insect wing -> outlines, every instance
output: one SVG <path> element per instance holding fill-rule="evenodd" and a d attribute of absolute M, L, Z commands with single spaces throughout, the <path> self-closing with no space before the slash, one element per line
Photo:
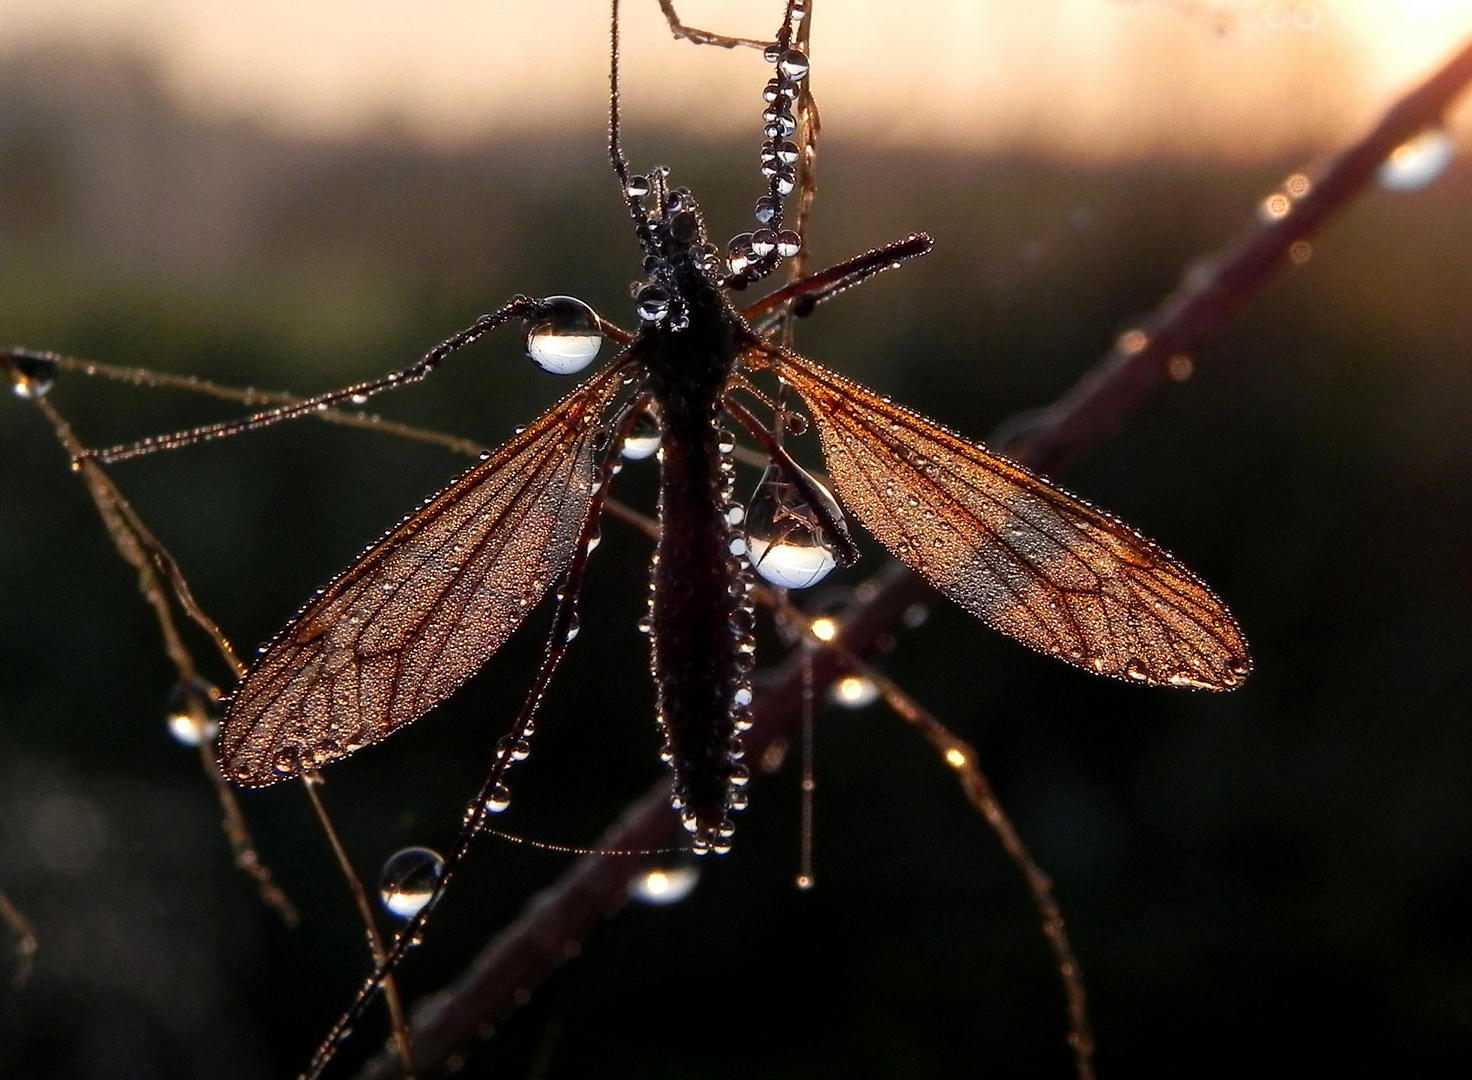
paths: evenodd
<path fill-rule="evenodd" d="M 411 722 L 450 695 L 504 643 L 571 560 L 592 501 L 602 416 L 621 387 L 622 367 L 614 363 L 574 391 L 519 434 L 439 492 L 374 545 L 323 590 L 266 646 L 235 692 L 223 727 L 221 759 L 226 776 L 248 786 L 264 786 L 345 756 Z"/>
<path fill-rule="evenodd" d="M 1209 588 L 1171 556 L 1136 531 L 1021 467 L 798 355 L 783 352 L 778 372 L 804 399 L 817 425 L 828 472 L 843 503 L 879 541 L 946 595 L 994 627 L 1034 649 L 1094 672 L 1145 683 L 1220 690 L 1239 686 L 1250 670 L 1246 644 L 1234 619 Z"/>

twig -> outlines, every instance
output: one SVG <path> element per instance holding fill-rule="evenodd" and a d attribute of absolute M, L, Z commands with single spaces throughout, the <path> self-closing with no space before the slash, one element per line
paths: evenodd
<path fill-rule="evenodd" d="M 726 35 L 688 26 L 681 21 L 674 6 L 673 0 L 658 0 L 660 8 L 675 38 L 689 41 L 697 45 L 706 45 L 728 49 L 744 47 L 766 50 L 772 43 L 768 41 Z"/>
<path fill-rule="evenodd" d="M 11 987 L 20 988 L 30 979 L 34 966 L 34 958 L 38 948 L 38 938 L 31 922 L 2 889 L 0 889 L 0 918 L 10 929 L 15 939 L 14 950 L 16 965 L 10 979 Z"/>
<path fill-rule="evenodd" d="M 1371 131 L 1320 170 L 1282 218 L 1253 226 L 1207 261 L 1140 326 L 1143 339 L 1128 335 L 1090 372 L 1004 449 L 1029 467 L 1054 472 L 1115 431 L 1152 396 L 1171 384 L 1170 359 L 1199 349 L 1264 288 L 1287 261 L 1292 244 L 1313 234 L 1367 185 L 1378 165 L 1399 145 L 1434 123 L 1472 78 L 1471 41 L 1429 78 L 1398 101 Z M 637 864 L 593 855 L 578 859 L 556 883 L 532 898 L 520 916 L 496 936 L 449 987 L 423 1002 L 414 1014 L 413 1033 L 422 1061 L 443 1061 L 471 1039 L 482 1026 L 524 1002 L 557 965 L 578 951 L 580 940 L 622 903 Z M 891 634 L 914 604 L 936 598 L 930 586 L 902 565 L 893 562 L 862 590 L 863 601 L 840 618 L 836 646 L 858 658 L 872 655 L 880 638 Z M 802 658 L 794 655 L 778 670 L 771 687 L 754 702 L 749 757 L 759 762 L 801 722 Z M 599 847 L 650 848 L 668 844 L 678 831 L 676 817 L 669 811 L 667 785 L 662 782 L 628 807 L 599 843 Z M 841 675 L 845 667 L 834 649 L 813 656 L 814 676 L 821 685 Z M 385 1080 L 399 1076 L 393 1056 L 379 1055 L 363 1069 L 362 1080 Z"/>
<path fill-rule="evenodd" d="M 1067 467 L 1083 449 L 1118 430 L 1146 401 L 1171 381 L 1172 359 L 1190 358 L 1261 292 L 1290 260 L 1294 244 L 1306 242 L 1362 192 L 1394 149 L 1436 123 L 1472 79 L 1472 43 L 1471 39 L 1427 79 L 1397 101 L 1368 133 L 1324 164 L 1289 175 L 1282 189 L 1263 202 L 1264 212 L 1218 252 L 1189 267 L 1181 283 L 1138 328 L 1124 333 L 1100 363 L 1006 449 L 1015 457 L 1037 470 L 1052 473 Z"/>
<path fill-rule="evenodd" d="M 323 782 L 319 776 L 308 774 L 303 777 L 303 784 L 314 812 L 347 884 L 355 907 L 365 930 L 374 967 L 382 964 L 386 955 L 382 938 L 377 926 L 374 910 L 367 894 L 317 789 Z M 404 1080 L 414 1080 L 414 1057 L 413 1044 L 395 979 L 391 973 L 383 979 L 382 989 L 390 1019 L 392 1042 Z"/>

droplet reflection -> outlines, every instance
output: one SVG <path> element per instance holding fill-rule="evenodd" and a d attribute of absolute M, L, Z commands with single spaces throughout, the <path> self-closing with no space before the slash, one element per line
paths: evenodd
<path fill-rule="evenodd" d="M 380 877 L 380 894 L 384 907 L 395 916 L 408 919 L 419 913 L 430 900 L 444 872 L 444 861 L 440 855 L 431 849 L 420 847 L 409 847 L 396 852 L 385 862 Z"/>
<path fill-rule="evenodd" d="M 644 409 L 634 423 L 621 448 L 621 453 L 624 458 L 630 460 L 641 460 L 653 455 L 660 445 L 662 432 L 658 415 L 652 406 Z"/>
<path fill-rule="evenodd" d="M 220 689 L 198 677 L 177 683 L 168 697 L 166 722 L 171 735 L 180 743 L 186 746 L 196 747 L 216 739 L 224 712 L 224 705 Z"/>
<path fill-rule="evenodd" d="M 1455 155 L 1455 142 L 1447 129 L 1434 126 L 1396 147 L 1378 169 L 1377 178 L 1382 187 L 1396 191 L 1416 190 L 1429 184 L 1443 173 Z"/>
<path fill-rule="evenodd" d="M 747 508 L 746 531 L 752 566 L 763 578 L 780 587 L 792 589 L 806 588 L 817 584 L 838 565 L 840 547 L 832 532 L 833 525 L 843 522 L 842 513 L 832 495 L 817 480 L 804 472 L 799 479 L 789 475 L 796 466 L 769 464 Z"/>
<path fill-rule="evenodd" d="M 692 864 L 680 864 L 668 867 L 655 867 L 636 875 L 629 883 L 628 890 L 631 900 L 652 905 L 671 905 L 686 899 L 698 884 L 700 873 L 699 868 Z"/>
<path fill-rule="evenodd" d="M 831 685 L 829 695 L 834 704 L 851 709 L 861 709 L 874 703 L 880 695 L 879 688 L 872 680 L 860 676 L 851 675 L 841 678 Z"/>
<path fill-rule="evenodd" d="M 539 321 L 529 322 L 526 335 L 526 349 L 530 358 L 549 373 L 563 375 L 572 374 L 582 370 L 597 356 L 603 341 L 596 314 L 586 303 L 569 296 L 552 296 L 545 299 L 546 313 Z"/>

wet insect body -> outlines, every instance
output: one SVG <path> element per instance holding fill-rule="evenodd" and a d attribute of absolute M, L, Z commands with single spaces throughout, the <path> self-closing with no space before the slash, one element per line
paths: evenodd
<path fill-rule="evenodd" d="M 751 569 L 787 587 L 808 584 L 857 556 L 836 500 L 794 463 L 737 396 L 763 400 L 751 377 L 770 370 L 802 398 L 816 426 L 829 475 L 843 506 L 895 555 L 968 610 L 1031 647 L 1097 673 L 1144 683 L 1208 689 L 1235 688 L 1251 670 L 1246 645 L 1232 616 L 1201 581 L 1139 533 L 1037 476 L 783 347 L 769 332 L 785 310 L 803 314 L 834 295 L 931 247 L 920 234 L 795 281 L 739 311 L 730 298 L 801 248 L 797 233 L 782 230 L 782 199 L 794 189 L 793 109 L 808 61 L 792 47 L 792 6 L 775 48 L 762 167 L 770 186 L 757 208 L 758 230 L 737 236 L 724 253 L 708 243 L 702 214 L 687 190 L 669 187 L 666 169 L 631 177 L 618 142 L 616 19 L 610 155 L 643 250 L 645 278 L 634 290 L 641 330 L 629 336 L 571 297 L 515 298 L 401 372 L 249 418 L 99 453 L 109 461 L 166 445 L 232 433 L 378 393 L 422 377 L 453 353 L 507 322 L 525 321 L 532 359 L 561 374 L 586 367 L 607 337 L 624 346 L 607 366 L 406 518 L 323 590 L 266 646 L 231 698 L 221 741 L 223 771 L 238 783 L 257 787 L 318 768 L 394 732 L 449 696 L 499 648 L 553 584 L 562 581 L 549 649 L 523 714 L 500 745 L 476 815 L 506 807 L 505 771 L 527 756 L 536 707 L 576 627 L 577 593 L 619 453 L 631 451 L 641 424 L 657 423 L 660 442 L 659 538 L 653 560 L 649 627 L 665 758 L 674 771 L 674 800 L 698 852 L 726 850 L 732 834 L 730 812 L 746 803 L 740 739 L 751 694 Z M 745 506 L 733 498 L 730 420 L 759 443 L 772 463 Z"/>

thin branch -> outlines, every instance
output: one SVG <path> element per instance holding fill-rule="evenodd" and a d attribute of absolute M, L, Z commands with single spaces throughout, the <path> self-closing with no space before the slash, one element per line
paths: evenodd
<path fill-rule="evenodd" d="M 365 930 L 374 966 L 382 966 L 386 953 L 377 925 L 373 907 L 317 788 L 324 782 L 318 775 L 308 774 L 303 777 L 303 784 L 316 817 L 348 886 L 351 897 Z M 414 1080 L 414 1057 L 413 1044 L 395 978 L 391 973 L 382 980 L 382 989 L 390 1019 L 391 1039 L 402 1074 L 408 1080 Z"/>
<path fill-rule="evenodd" d="M 1471 41 L 1432 76 L 1397 102 L 1370 133 L 1324 166 L 1282 219 L 1254 225 L 1210 259 L 1142 325 L 1143 340 L 1129 335 L 1065 395 L 1004 449 L 1029 467 L 1055 472 L 1117 429 L 1152 396 L 1171 384 L 1169 360 L 1201 348 L 1287 265 L 1292 244 L 1313 234 L 1366 187 L 1378 165 L 1399 145 L 1436 121 L 1472 78 Z M 529 999 L 532 990 L 580 947 L 581 940 L 622 904 L 638 864 L 592 855 L 579 858 L 557 882 L 531 899 L 520 916 L 498 934 L 448 988 L 425 1000 L 415 1012 L 412 1030 L 422 1061 L 442 1061 L 474 1039 L 478 1029 Z M 821 686 L 844 673 L 838 649 L 858 657 L 872 656 L 880 639 L 893 634 L 912 605 L 935 599 L 935 592 L 914 573 L 894 562 L 858 591 L 862 601 L 839 618 L 838 647 L 813 656 L 814 676 Z M 745 737 L 752 761 L 775 762 L 801 717 L 803 659 L 793 655 L 753 706 L 753 730 Z M 661 782 L 626 809 L 597 846 L 625 849 L 652 848 L 669 844 L 679 831 L 676 817 L 668 809 L 668 785 Z M 363 1080 L 383 1080 L 400 1075 L 391 1056 L 379 1055 L 362 1070 Z"/>
<path fill-rule="evenodd" d="M 1219 251 L 1189 266 L 1180 285 L 1135 329 L 1122 334 L 1098 365 L 1047 411 L 1040 421 L 1008 446 L 1009 453 L 1035 469 L 1051 473 L 1066 467 L 1087 447 L 1118 430 L 1148 399 L 1171 382 L 1172 360 L 1190 357 L 1210 341 L 1290 264 L 1294 244 L 1305 243 L 1353 201 L 1373 179 L 1379 166 L 1402 144 L 1441 121 L 1443 114 L 1472 80 L 1472 43 L 1471 39 L 1428 78 L 1397 101 L 1368 133 L 1325 163 L 1290 175 L 1280 190 L 1264 200 L 1262 213 Z"/>
<path fill-rule="evenodd" d="M 198 665 L 183 640 L 169 602 L 169 589 L 182 609 L 202 628 L 236 676 L 245 668 L 219 628 L 201 609 L 171 554 L 148 529 L 102 467 L 87 459 L 76 465 L 117 552 L 136 571 L 139 591 L 154 612 L 168 658 L 175 667 L 181 686 L 198 680 Z M 275 911 L 288 928 L 298 925 L 299 914 L 258 853 L 236 795 L 219 771 L 210 742 L 200 745 L 202 767 L 215 792 L 223 813 L 222 828 L 230 845 L 235 866 L 253 879 L 263 902 Z M 62 449 L 75 460 L 82 447 L 68 422 L 47 396 L 33 401 L 51 425 Z"/>
<path fill-rule="evenodd" d="M 34 958 L 38 948 L 38 938 L 32 923 L 1 888 L 0 891 L 0 918 L 10 929 L 15 941 L 14 950 L 16 965 L 9 981 L 14 988 L 22 987 L 29 980 L 34 968 Z"/>
<path fill-rule="evenodd" d="M 689 26 L 681 21 L 674 6 L 673 0 L 657 0 L 672 33 L 677 40 L 686 40 L 697 45 L 706 45 L 729 49 L 744 47 L 766 50 L 773 43 L 769 41 L 725 35 Z"/>

